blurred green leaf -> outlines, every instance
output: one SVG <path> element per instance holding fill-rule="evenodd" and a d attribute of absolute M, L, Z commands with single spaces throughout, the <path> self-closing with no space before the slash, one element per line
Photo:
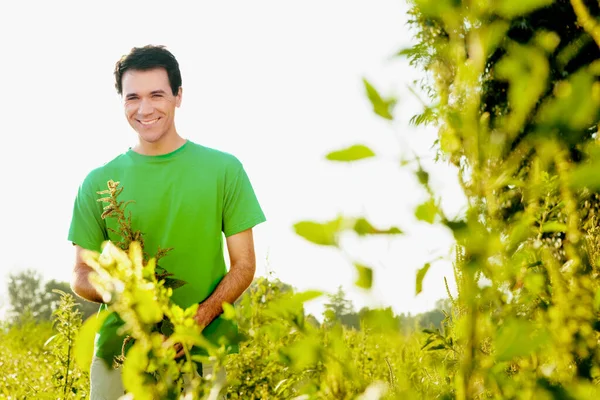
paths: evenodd
<path fill-rule="evenodd" d="M 557 47 L 560 43 L 560 38 L 556 32 L 551 32 L 542 30 L 536 33 L 534 39 L 537 45 L 541 47 L 549 53 L 552 53 Z"/>
<path fill-rule="evenodd" d="M 420 12 L 425 16 L 442 18 L 452 16 L 456 11 L 455 5 L 461 4 L 453 0 L 415 0 L 415 4 L 419 7 Z"/>
<path fill-rule="evenodd" d="M 598 120 L 600 108 L 600 93 L 597 85 L 594 85 L 595 77 L 590 73 L 586 71 L 579 71 L 570 76 L 569 80 L 559 82 L 555 85 L 554 92 L 554 96 L 550 97 L 542 104 L 536 117 L 537 122 L 540 126 L 545 128 L 580 131 L 590 127 L 594 123 Z M 570 140 L 576 140 L 579 135 L 570 135 Z"/>
<path fill-rule="evenodd" d="M 291 365 L 296 371 L 302 371 L 309 367 L 314 365 L 323 359 L 323 349 L 321 344 L 317 338 L 309 336 L 298 340 L 286 348 L 281 350 L 288 358 Z"/>
<path fill-rule="evenodd" d="M 229 320 L 234 320 L 236 317 L 236 312 L 234 306 L 226 302 L 225 301 L 222 305 L 223 311 L 223 318 Z"/>
<path fill-rule="evenodd" d="M 299 321 L 298 318 L 304 316 L 304 303 L 315 299 L 323 295 L 322 291 L 310 290 L 296 293 L 288 293 L 273 301 L 268 305 L 265 314 L 275 318 L 281 318 Z"/>
<path fill-rule="evenodd" d="M 564 232 L 568 229 L 567 228 L 566 224 L 557 222 L 558 221 L 551 221 L 543 224 L 541 228 L 542 232 Z"/>
<path fill-rule="evenodd" d="M 128 393 L 131 393 L 135 399 L 149 400 L 153 399 L 152 393 L 148 392 L 148 388 L 144 384 L 144 371 L 148 363 L 148 359 L 147 355 L 144 351 L 139 342 L 135 343 L 127 353 L 127 357 L 122 368 L 122 378 L 124 387 Z"/>
<path fill-rule="evenodd" d="M 370 267 L 357 263 L 354 264 L 358 274 L 358 277 L 355 283 L 355 285 L 364 289 L 370 289 L 372 285 L 373 271 Z"/>
<path fill-rule="evenodd" d="M 369 99 L 373 107 L 373 111 L 378 115 L 385 119 L 392 120 L 393 118 L 391 111 L 397 101 L 394 99 L 384 99 L 379 93 L 367 80 L 363 78 L 363 82 Z"/>
<path fill-rule="evenodd" d="M 549 337 L 547 332 L 537 327 L 529 321 L 512 318 L 507 321 L 499 328 L 495 344 L 496 354 L 495 356 L 497 361 L 509 361 L 517 357 L 523 357 L 535 352 L 545 345 Z"/>
<path fill-rule="evenodd" d="M 600 287 L 598 290 L 597 288 L 594 298 L 594 308 L 596 311 L 600 311 Z"/>
<path fill-rule="evenodd" d="M 399 318 L 395 316 L 393 311 L 390 307 L 383 309 L 367 309 L 363 312 L 361 312 L 361 322 L 363 323 L 364 327 L 375 332 L 390 333 L 394 333 L 398 332 L 399 326 Z"/>
<path fill-rule="evenodd" d="M 424 221 L 430 224 L 433 223 L 438 210 L 433 200 L 429 200 L 424 203 L 420 205 L 416 208 L 415 215 L 418 220 Z"/>
<path fill-rule="evenodd" d="M 417 295 L 422 292 L 422 286 L 423 280 L 431 266 L 431 264 L 427 262 L 424 266 L 417 271 L 416 280 L 416 293 Z"/>
<path fill-rule="evenodd" d="M 429 174 L 421 168 L 419 168 L 419 169 L 416 173 L 418 179 L 421 185 L 427 185 L 429 182 Z"/>
<path fill-rule="evenodd" d="M 572 187 L 577 188 L 588 188 L 592 190 L 600 189 L 600 162 L 595 162 L 591 163 L 587 162 L 580 165 L 572 169 L 571 173 L 569 177 L 569 182 Z"/>
<path fill-rule="evenodd" d="M 135 292 L 135 304 L 133 307 L 138 314 L 142 322 L 148 324 L 159 323 L 163 318 L 163 314 L 155 295 L 154 291 L 150 289 L 140 289 Z"/>
<path fill-rule="evenodd" d="M 111 313 L 107 310 L 104 310 L 98 314 L 90 316 L 82 325 L 75 339 L 74 348 L 74 355 L 75 361 L 83 371 L 88 371 L 93 357 L 95 337 L 106 318 Z"/>
<path fill-rule="evenodd" d="M 494 5 L 494 11 L 499 15 L 505 18 L 514 18 L 531 12 L 539 8 L 553 4 L 553 0 L 497 0 L 490 3 Z"/>
<path fill-rule="evenodd" d="M 404 234 L 400 229 L 396 227 L 392 227 L 385 230 L 381 230 L 374 227 L 369 221 L 364 218 L 359 218 L 355 221 L 353 229 L 360 236 L 372 234 L 389 234 L 387 235 L 396 234 Z"/>
<path fill-rule="evenodd" d="M 353 146 L 340 150 L 332 152 L 326 155 L 326 159 L 333 161 L 351 162 L 373 157 L 376 155 L 369 147 L 362 145 L 353 145 Z"/>
<path fill-rule="evenodd" d="M 507 54 L 498 61 L 495 69 L 498 79 L 509 82 L 508 99 L 511 111 L 503 118 L 504 122 L 503 127 L 511 137 L 517 135 L 522 126 L 528 118 L 542 95 L 547 90 L 550 68 L 545 53 L 537 47 L 511 43 L 508 47 Z"/>
<path fill-rule="evenodd" d="M 540 274 L 535 273 L 531 273 L 526 275 L 524 279 L 524 284 L 525 288 L 531 292 L 532 294 L 537 295 L 543 292 L 546 286 L 546 282 L 544 276 Z"/>
<path fill-rule="evenodd" d="M 332 246 L 337 246 L 337 235 L 341 226 L 341 218 L 333 221 L 322 223 L 310 221 L 302 221 L 295 224 L 294 227 L 296 234 L 311 242 L 319 245 Z"/>

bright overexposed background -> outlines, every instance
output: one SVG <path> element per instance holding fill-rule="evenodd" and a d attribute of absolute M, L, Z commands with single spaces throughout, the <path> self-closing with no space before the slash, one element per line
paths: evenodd
<path fill-rule="evenodd" d="M 394 54 L 411 43 L 406 3 L 391 0 L 357 1 L 340 0 L 191 2 L 157 2 L 145 1 L 105 1 L 95 4 L 72 1 L 4 1 L 0 6 L 0 116 L 0 173 L 2 192 L 0 199 L 0 305 L 7 306 L 6 285 L 8 274 L 27 268 L 39 269 L 45 279 L 69 280 L 74 258 L 73 249 L 67 238 L 74 196 L 82 179 L 91 170 L 124 151 L 136 141 L 135 133 L 127 125 L 112 76 L 115 60 L 135 46 L 160 43 L 173 52 L 180 62 L 183 78 L 183 102 L 175 121 L 180 134 L 193 141 L 231 153 L 242 160 L 269 221 L 255 228 L 258 274 L 270 273 L 301 290 L 318 289 L 333 292 L 342 285 L 356 307 L 390 305 L 398 312 L 416 313 L 433 308 L 436 300 L 445 296 L 444 277 L 453 285 L 451 259 L 434 263 L 424 282 L 422 293 L 415 297 L 415 273 L 425 262 L 450 253 L 451 237 L 448 231 L 416 221 L 413 209 L 426 198 L 413 175 L 413 168 L 400 168 L 399 158 L 418 154 L 431 175 L 432 184 L 450 215 L 458 213 L 464 203 L 454 169 L 433 161 L 434 130 L 409 127 L 408 119 L 423 108 L 407 86 L 423 75 Z M 301 220 L 326 221 L 340 214 L 366 216 L 379 228 L 397 225 L 407 233 L 395 239 L 344 240 L 345 251 L 375 268 L 373 288 L 369 293 L 354 287 L 355 270 L 337 250 L 315 246 L 295 234 L 292 225 Z M 384 95 L 398 95 L 397 121 L 390 123 L 373 114 L 362 83 L 362 77 L 369 79 Z M 379 157 L 351 164 L 337 164 L 324 160 L 324 154 L 357 143 L 369 145 Z M 324 299 L 308 304 L 308 310 L 319 315 Z"/>

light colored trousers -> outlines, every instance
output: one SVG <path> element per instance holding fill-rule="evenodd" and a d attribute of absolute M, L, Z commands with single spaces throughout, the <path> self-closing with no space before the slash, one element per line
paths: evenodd
<path fill-rule="evenodd" d="M 102 359 L 94 356 L 92 360 L 90 371 L 90 400 L 116 400 L 125 395 L 125 390 L 122 382 L 121 367 L 116 369 L 108 368 Z M 213 375 L 214 370 L 213 365 L 209 365 L 203 364 L 203 376 Z M 221 368 L 217 380 L 224 382 L 226 378 L 224 369 Z M 212 392 L 210 398 L 221 399 L 226 399 L 224 394 L 212 396 Z"/>

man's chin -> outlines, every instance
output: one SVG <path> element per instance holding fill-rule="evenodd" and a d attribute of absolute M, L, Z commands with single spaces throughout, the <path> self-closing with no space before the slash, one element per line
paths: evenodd
<path fill-rule="evenodd" d="M 143 133 L 138 131 L 138 136 L 140 140 L 146 143 L 149 143 L 154 144 L 160 142 L 160 140 L 165 136 L 160 134 L 158 135 L 154 134 L 150 135 L 147 133 Z"/>

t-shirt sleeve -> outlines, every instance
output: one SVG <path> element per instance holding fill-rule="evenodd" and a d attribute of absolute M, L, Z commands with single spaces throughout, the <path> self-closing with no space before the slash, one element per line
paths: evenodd
<path fill-rule="evenodd" d="M 107 237 L 107 233 L 104 222 L 101 217 L 103 210 L 102 204 L 96 200 L 101 197 L 98 197 L 89 181 L 89 177 L 87 177 L 79 188 L 74 202 L 71 221 L 67 239 L 74 244 L 78 245 L 87 250 L 101 251 L 101 246 Z"/>
<path fill-rule="evenodd" d="M 228 237 L 253 227 L 267 220 L 260 205 L 252 185 L 246 172 L 242 164 L 238 160 L 226 176 L 225 187 L 225 193 L 222 223 L 222 229 L 226 237 Z"/>

